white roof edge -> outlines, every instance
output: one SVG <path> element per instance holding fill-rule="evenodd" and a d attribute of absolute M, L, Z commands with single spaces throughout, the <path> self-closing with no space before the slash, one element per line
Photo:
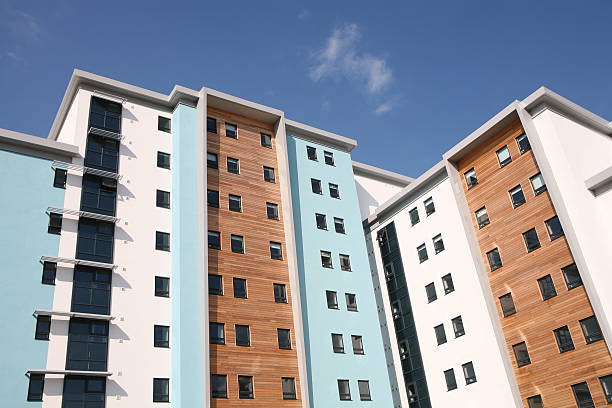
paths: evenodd
<path fill-rule="evenodd" d="M 612 180 L 612 166 L 610 166 L 605 169 L 586 180 L 585 181 L 585 185 L 587 189 L 591 191 L 595 191 L 601 187 L 611 182 Z"/>
<path fill-rule="evenodd" d="M 62 143 L 44 138 L 18 132 L 6 129 L 0 128 L 0 142 L 20 146 L 26 147 L 37 150 L 73 157 L 78 156 L 78 147 L 70 144 Z"/>
<path fill-rule="evenodd" d="M 290 130 L 318 142 L 326 143 L 339 148 L 348 152 L 351 152 L 357 145 L 357 141 L 349 138 L 307 125 L 302 123 L 285 118 L 286 127 Z"/>
<path fill-rule="evenodd" d="M 219 91 L 209 88 L 205 88 L 207 95 L 215 97 L 231 102 L 238 104 L 245 107 L 264 112 L 279 117 L 279 118 L 283 116 L 283 111 L 254 102 Z"/>
<path fill-rule="evenodd" d="M 379 168 L 366 164 L 355 161 L 352 161 L 352 166 L 355 174 L 369 176 L 396 184 L 398 184 L 404 187 L 413 182 L 416 179 L 404 175 L 387 170 Z"/>

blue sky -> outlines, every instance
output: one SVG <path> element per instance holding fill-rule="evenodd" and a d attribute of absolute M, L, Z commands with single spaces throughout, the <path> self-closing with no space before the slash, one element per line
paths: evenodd
<path fill-rule="evenodd" d="M 125 1 L 117 2 L 0 0 L 0 91 L 4 99 L 0 113 L 0 127 L 46 137 L 74 67 L 168 94 L 175 83 L 196 89 L 206 86 L 283 110 L 289 118 L 357 139 L 359 144 L 353 153 L 353 159 L 415 177 L 440 160 L 442 154 L 512 101 L 523 98 L 543 85 L 612 121 L 612 1 L 417 2 L 381 2 L 193 1 Z"/>

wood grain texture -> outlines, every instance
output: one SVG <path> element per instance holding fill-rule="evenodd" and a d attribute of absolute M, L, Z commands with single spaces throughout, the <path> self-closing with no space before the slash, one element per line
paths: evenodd
<path fill-rule="evenodd" d="M 489 273 L 489 279 L 504 334 L 523 402 L 527 408 L 527 397 L 540 394 L 546 407 L 577 407 L 570 385 L 587 382 L 596 407 L 607 406 L 599 378 L 612 373 L 612 359 L 603 340 L 590 344 L 586 343 L 579 321 L 594 314 L 583 285 L 568 291 L 561 269 L 574 262 L 565 237 L 551 241 L 544 222 L 557 214 L 547 192 L 535 195 L 529 179 L 540 172 L 531 150 L 521 154 L 515 138 L 524 132 L 518 119 L 458 162 L 460 175 L 474 167 L 479 183 L 468 190 L 464 177 L 463 184 L 477 237 L 485 264 L 488 268 L 486 252 L 498 247 L 504 267 Z M 566 325 L 568 325 L 576 349 L 560 354 L 553 330 Z M 511 346 L 522 341 L 526 342 L 532 364 L 518 368 Z M 548 274 L 552 276 L 557 296 L 543 302 L 537 280 Z M 541 244 L 540 248 L 528 253 L 521 233 L 535 227 Z M 504 319 L 498 298 L 511 291 L 517 313 Z M 527 202 L 516 208 L 512 206 L 508 191 L 519 183 L 522 187 Z M 501 169 L 495 152 L 506 144 L 510 150 L 512 161 Z M 490 218 L 489 225 L 479 230 L 474 212 L 485 205 Z"/>
<path fill-rule="evenodd" d="M 260 143 L 260 132 L 275 135 L 270 125 L 215 109 L 208 109 L 208 116 L 217 119 L 217 134 L 208 132 L 207 147 L 209 152 L 218 154 L 219 169 L 207 169 L 208 189 L 219 191 L 219 209 L 208 207 L 208 218 L 209 230 L 221 231 L 221 250 L 209 249 L 209 273 L 223 276 L 223 296 L 209 295 L 210 321 L 225 324 L 225 345 L 210 345 L 211 374 L 227 374 L 228 399 L 211 398 L 211 407 L 297 407 L 302 405 L 300 400 L 283 400 L 281 377 L 294 377 L 296 386 L 296 396 L 300 396 L 300 384 L 287 261 L 270 259 L 269 241 L 280 242 L 283 248 L 283 257 L 286 258 L 285 243 L 275 139 L 272 138 L 273 149 L 262 147 Z M 238 399 L 238 375 L 253 376 L 254 399 Z M 235 324 L 250 325 L 251 347 L 241 347 L 235 345 Z M 278 346 L 277 328 L 291 329 L 292 350 L 280 350 Z M 233 298 L 233 277 L 247 279 L 247 299 Z M 273 283 L 286 284 L 288 303 L 274 303 Z M 245 254 L 232 253 L 230 247 L 230 234 L 244 236 Z M 233 212 L 228 209 L 228 194 L 242 196 L 242 213 Z M 267 219 L 266 202 L 278 203 L 280 220 Z M 240 160 L 240 175 L 227 172 L 226 160 L 228 156 Z M 264 182 L 263 166 L 275 168 L 276 183 Z M 238 139 L 225 136 L 225 121 L 238 126 Z"/>

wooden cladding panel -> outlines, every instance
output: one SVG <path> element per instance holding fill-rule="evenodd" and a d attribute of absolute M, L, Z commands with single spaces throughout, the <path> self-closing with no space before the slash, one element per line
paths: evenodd
<path fill-rule="evenodd" d="M 207 151 L 218 155 L 219 169 L 207 169 L 208 189 L 219 191 L 219 208 L 208 207 L 208 229 L 221 232 L 221 250 L 209 249 L 209 273 L 221 275 L 223 279 L 223 296 L 209 295 L 209 310 L 210 322 L 225 323 L 225 345 L 210 344 L 211 374 L 227 374 L 228 399 L 211 398 L 211 407 L 297 407 L 302 405 L 300 400 L 283 400 L 281 377 L 295 377 L 296 393 L 299 399 L 300 387 L 288 268 L 286 258 L 285 239 L 275 140 L 272 136 L 272 149 L 261 147 L 260 133 L 274 134 L 271 125 L 215 109 L 209 109 L 207 116 L 217 119 L 217 134 L 208 132 Z M 254 399 L 238 399 L 238 375 L 253 376 Z M 235 324 L 249 325 L 251 347 L 236 346 Z M 277 328 L 291 330 L 292 350 L 280 350 L 278 346 Z M 233 277 L 247 279 L 247 299 L 233 297 Z M 288 303 L 275 303 L 273 287 L 274 283 L 286 284 Z M 243 236 L 245 254 L 231 253 L 230 238 L 231 234 Z M 270 259 L 269 241 L 282 243 L 284 260 Z M 242 196 L 242 213 L 229 211 L 229 194 Z M 267 219 L 266 202 L 278 204 L 280 220 Z M 240 174 L 234 174 L 227 171 L 227 156 L 239 160 Z M 263 166 L 275 168 L 276 184 L 264 181 Z M 238 126 L 238 139 L 225 136 L 225 122 Z"/>
<path fill-rule="evenodd" d="M 556 215 L 547 191 L 536 196 L 529 179 L 540 172 L 531 150 L 521 154 L 515 139 L 524 132 L 518 119 L 461 160 L 458 166 L 484 262 L 488 269 L 487 252 L 498 247 L 504 266 L 488 274 L 493 296 L 497 303 L 498 313 L 522 398 L 527 408 L 527 397 L 540 394 L 546 407 L 576 407 L 571 385 L 586 381 L 596 406 L 606 406 L 605 397 L 598 378 L 612 373 L 612 359 L 603 340 L 590 344 L 586 343 L 579 321 L 594 314 L 583 285 L 568 291 L 561 269 L 574 261 L 565 237 L 551 241 L 544 222 Z M 563 353 L 559 352 L 553 330 L 566 325 L 569 329 L 576 349 Z M 537 280 L 549 274 L 552 278 L 558 296 L 543 301 Z M 526 341 L 531 364 L 518 368 L 511 345 Z M 504 319 L 498 298 L 508 292 L 512 294 L 517 313 Z M 522 234 L 535 226 L 541 247 L 528 254 Z M 509 190 L 520 184 L 527 201 L 522 205 L 514 209 L 509 195 Z M 485 205 L 490 219 L 490 224 L 479 230 L 474 213 Z M 501 168 L 495 152 L 506 144 L 513 161 Z M 474 167 L 479 183 L 468 190 L 463 174 Z"/>

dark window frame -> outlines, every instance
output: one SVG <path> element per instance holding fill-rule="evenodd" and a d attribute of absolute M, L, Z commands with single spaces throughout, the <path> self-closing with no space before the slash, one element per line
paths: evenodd
<path fill-rule="evenodd" d="M 447 387 L 447 391 L 451 391 L 457 389 L 457 383 L 453 368 L 446 370 L 442 373 L 444 373 L 445 380 Z"/>
<path fill-rule="evenodd" d="M 315 213 L 315 218 L 317 229 L 319 229 L 327 231 L 327 224 L 326 215 L 324 214 L 319 213 Z"/>
<path fill-rule="evenodd" d="M 465 380 L 467 385 L 477 382 L 477 379 L 475 371 L 473 364 L 471 361 L 466 363 L 462 364 L 462 369 L 464 374 Z"/>
<path fill-rule="evenodd" d="M 210 344 L 224 345 L 226 344 L 225 327 L 225 323 L 213 322 L 209 322 L 209 338 Z M 221 328 L 222 336 L 220 337 L 217 335 L 218 331 L 213 329 L 213 327 L 216 329 Z"/>
<path fill-rule="evenodd" d="M 68 343 L 66 357 L 66 370 L 95 371 L 106 371 L 108 363 L 109 322 L 107 321 L 79 318 L 71 318 L 69 323 L 68 338 Z M 100 346 L 103 343 L 104 351 Z"/>
<path fill-rule="evenodd" d="M 43 270 L 41 283 L 48 285 L 55 285 L 55 282 L 57 270 L 57 262 L 43 261 Z"/>
<path fill-rule="evenodd" d="M 54 172 L 54 176 L 53 187 L 58 188 L 64 189 L 66 188 L 67 178 L 67 170 L 63 169 L 56 168 Z"/>
<path fill-rule="evenodd" d="M 583 285 L 582 279 L 576 264 L 574 263 L 561 268 L 568 291 Z M 569 278 L 573 275 L 570 274 L 575 274 L 574 278 Z M 577 275 L 577 280 L 576 278 Z"/>
<path fill-rule="evenodd" d="M 281 380 L 281 387 L 283 394 L 283 400 L 296 400 L 297 398 L 295 384 L 295 378 L 291 377 L 282 377 Z M 288 383 L 288 389 L 284 386 Z"/>
<path fill-rule="evenodd" d="M 363 336 L 361 335 L 351 335 L 351 342 L 352 346 L 353 354 L 358 355 L 365 355 L 365 353 L 363 343 Z M 356 348 L 356 344 L 357 342 L 357 346 Z"/>
<path fill-rule="evenodd" d="M 167 153 L 159 151 L 157 151 L 157 167 L 160 168 L 167 169 L 171 169 L 171 155 Z"/>
<path fill-rule="evenodd" d="M 286 329 L 278 328 L 277 329 L 278 348 L 281 350 L 290 350 L 292 349 L 291 340 L 291 333 L 290 329 Z"/>
<path fill-rule="evenodd" d="M 445 250 L 442 234 L 438 234 L 432 238 L 432 240 L 434 247 L 435 254 L 439 254 L 441 252 Z"/>
<path fill-rule="evenodd" d="M 169 402 L 169 391 L 170 387 L 169 382 L 169 378 L 153 378 L 153 402 Z M 155 391 L 159 389 L 159 387 L 164 388 L 168 391 L 161 393 Z"/>
<path fill-rule="evenodd" d="M 358 380 L 358 388 L 360 395 L 360 400 L 363 401 L 370 401 L 372 400 L 371 395 L 371 393 L 369 385 L 369 380 Z M 364 389 L 362 390 L 361 384 L 365 385 Z"/>
<path fill-rule="evenodd" d="M 234 174 L 240 174 L 240 160 L 235 158 L 230 157 L 226 157 L 226 166 L 227 172 Z"/>
<path fill-rule="evenodd" d="M 503 317 L 508 317 L 512 315 L 516 314 L 516 306 L 513 299 L 511 292 L 508 292 L 498 298 L 502 312 Z M 509 299 L 509 303 L 507 300 L 504 299 Z M 506 305 L 507 307 L 503 306 Z"/>
<path fill-rule="evenodd" d="M 214 274 L 210 274 L 209 272 L 208 277 L 208 283 L 209 281 L 208 289 L 208 293 L 214 295 L 223 296 L 224 293 L 223 288 L 223 277 L 222 275 Z M 217 277 L 220 283 L 219 288 L 211 289 L 213 285 L 210 284 L 212 276 L 214 281 Z"/>
<path fill-rule="evenodd" d="M 71 306 L 71 311 L 76 312 L 106 315 L 110 315 L 112 283 L 112 270 L 99 268 L 82 265 L 78 265 L 74 267 Z"/>
<path fill-rule="evenodd" d="M 332 345 L 332 347 L 333 353 L 338 354 L 345 354 L 345 350 L 343 338 L 343 334 L 339 333 L 331 333 Z"/>
<path fill-rule="evenodd" d="M 427 217 L 434 213 L 435 213 L 436 210 L 435 205 L 433 199 L 433 197 L 430 197 L 423 201 L 423 203 L 425 208 L 426 214 Z"/>
<path fill-rule="evenodd" d="M 286 285 L 284 284 L 274 283 L 273 285 L 273 289 L 274 293 L 275 303 L 288 303 L 288 301 L 286 289 Z"/>
<path fill-rule="evenodd" d="M 591 408 L 595 406 L 592 397 L 590 390 L 586 381 L 571 385 L 572 391 L 574 395 L 578 408 Z"/>
<path fill-rule="evenodd" d="M 526 366 L 531 364 L 530 356 L 527 348 L 526 341 L 522 341 L 513 345 L 512 346 L 516 362 L 518 368 Z"/>
<path fill-rule="evenodd" d="M 565 235 L 560 221 L 557 215 L 545 221 L 545 224 L 551 241 L 553 241 Z M 553 227 L 557 227 L 558 225 L 559 230 L 554 232 Z"/>
<path fill-rule="evenodd" d="M 479 229 L 481 229 L 490 224 L 490 220 L 486 206 L 484 206 L 479 209 L 475 211 L 475 215 L 477 223 Z M 477 214 L 482 211 L 483 210 L 484 210 L 484 214 L 480 216 Z"/>
<path fill-rule="evenodd" d="M 412 227 L 420 222 L 420 219 L 417 206 L 409 211 L 409 215 L 411 222 Z"/>
<path fill-rule="evenodd" d="M 267 218 L 270 219 L 274 220 L 278 220 L 280 219 L 279 214 L 278 204 L 269 202 L 266 202 L 266 210 Z"/>
<path fill-rule="evenodd" d="M 601 328 L 595 316 L 594 315 L 589 317 L 579 320 L 580 325 L 587 345 L 598 341 L 603 340 L 603 336 Z M 590 334 L 587 333 L 587 330 L 585 330 L 585 324 L 592 321 L 595 323 L 596 327 L 594 332 Z"/>
<path fill-rule="evenodd" d="M 227 398 L 227 375 L 223 374 L 211 374 L 211 398 Z M 219 381 L 215 381 L 215 379 L 222 380 L 223 387 L 215 388 L 215 384 L 216 386 L 222 383 Z"/>
<path fill-rule="evenodd" d="M 356 294 L 350 293 L 345 293 L 345 300 L 347 308 L 347 311 L 356 312 L 358 312 L 357 300 L 356 299 Z M 352 301 L 351 299 L 352 296 Z"/>
<path fill-rule="evenodd" d="M 169 298 L 170 296 L 170 278 L 168 277 L 155 276 L 155 287 L 154 296 L 158 297 L 162 297 Z M 163 288 L 166 287 L 166 289 Z"/>
<path fill-rule="evenodd" d="M 245 325 L 235 324 L 235 344 L 236 346 L 245 347 L 251 347 L 251 342 L 250 327 L 249 325 Z M 243 336 L 244 332 L 239 332 L 239 330 L 245 330 L 246 327 L 246 338 Z"/>
<path fill-rule="evenodd" d="M 270 242 L 270 253 L 271 259 L 279 260 L 283 260 L 283 258 L 282 243 L 271 241 Z"/>
<path fill-rule="evenodd" d="M 49 234 L 60 235 L 61 233 L 63 216 L 61 214 L 50 212 L 49 215 L 49 222 L 47 231 Z"/>
<path fill-rule="evenodd" d="M 335 166 L 335 162 L 333 153 L 334 152 L 324 151 L 324 160 L 326 165 Z"/>
<path fill-rule="evenodd" d="M 342 234 L 346 234 L 345 226 L 344 223 L 344 219 L 336 217 L 334 217 L 334 224 L 335 232 L 338 233 Z"/>
<path fill-rule="evenodd" d="M 45 376 L 44 374 L 29 374 L 29 380 L 27 397 L 27 401 L 43 401 L 44 388 Z"/>
<path fill-rule="evenodd" d="M 333 269 L 333 266 L 332 253 L 329 251 L 320 250 L 321 262 L 323 268 L 332 269 Z"/>
<path fill-rule="evenodd" d="M 154 347 L 159 348 L 170 348 L 170 332 L 169 334 L 170 327 L 163 325 L 154 325 Z M 164 332 L 165 334 L 167 339 L 168 340 L 164 339 Z"/>
<path fill-rule="evenodd" d="M 434 326 L 434 332 L 436 337 L 437 345 L 441 345 L 447 343 L 447 338 L 445 332 L 444 324 L 443 323 L 436 326 Z"/>
<path fill-rule="evenodd" d="M 540 248 L 541 246 L 539 238 L 535 227 L 522 233 L 522 234 L 527 252 L 528 253 L 532 252 Z"/>
<path fill-rule="evenodd" d="M 307 144 L 306 148 L 308 161 L 309 160 L 314 161 L 318 161 L 317 152 L 315 147 L 309 146 Z"/>
<path fill-rule="evenodd" d="M 273 148 L 272 143 L 272 136 L 268 134 L 264 133 L 260 133 L 260 142 L 261 146 L 267 148 L 271 149 Z"/>
<path fill-rule="evenodd" d="M 478 184 L 478 179 L 474 168 L 472 168 L 464 173 L 464 177 L 466 184 L 468 190 L 472 188 Z"/>
<path fill-rule="evenodd" d="M 610 404 L 612 403 L 612 374 L 610 374 L 599 378 L 603 393 L 606 398 L 607 403 Z"/>
<path fill-rule="evenodd" d="M 501 255 L 498 248 L 494 248 L 486 253 L 487 259 L 489 263 L 490 269 L 491 273 L 492 272 L 503 267 L 503 263 L 502 260 Z M 497 260 L 495 259 L 495 255 L 499 259 Z"/>
<path fill-rule="evenodd" d="M 523 190 L 521 185 L 520 184 L 507 191 L 508 192 L 513 208 L 517 208 L 526 203 L 526 198 Z M 517 195 L 520 191 L 520 197 Z M 514 199 L 517 198 L 516 200 Z"/>
<path fill-rule="evenodd" d="M 233 297 L 235 298 L 248 299 L 247 279 L 241 278 L 233 277 L 232 283 L 233 291 Z M 240 285 L 242 282 L 243 284 L 244 289 L 241 288 Z M 238 286 L 237 288 L 237 284 L 238 282 Z"/>
<path fill-rule="evenodd" d="M 215 190 L 211 190 L 207 189 L 207 206 L 210 207 L 215 208 L 219 208 L 219 191 Z M 210 199 L 212 198 L 213 200 Z"/>
<path fill-rule="evenodd" d="M 568 326 L 566 325 L 553 330 L 553 333 L 560 353 L 567 352 L 575 349 L 574 343 Z"/>
<path fill-rule="evenodd" d="M 273 167 L 263 166 L 263 171 L 264 181 L 271 183 L 276 183 L 276 179 L 275 170 Z"/>
<path fill-rule="evenodd" d="M 344 254 L 339 254 L 339 258 L 340 266 L 342 271 L 352 271 L 351 266 L 350 259 L 350 255 Z"/>
<path fill-rule="evenodd" d="M 465 335 L 465 329 L 461 315 L 460 315 L 450 320 L 452 324 L 452 325 L 455 336 L 455 338 L 457 338 Z"/>
<path fill-rule="evenodd" d="M 548 300 L 557 296 L 557 292 L 554 283 L 550 274 L 549 274 L 542 277 L 537 280 L 543 302 L 544 301 Z"/>
<path fill-rule="evenodd" d="M 238 375 L 239 400 L 240 399 L 252 399 L 254 398 L 253 383 L 253 376 L 246 376 Z M 246 379 L 246 384 L 248 387 L 245 391 L 243 388 L 245 384 L 244 382 Z M 241 378 L 243 382 L 241 385 Z"/>
<path fill-rule="evenodd" d="M 446 295 L 447 295 L 455 291 L 454 283 L 452 277 L 451 273 L 449 273 L 441 277 L 445 294 Z"/>
<path fill-rule="evenodd" d="M 321 195 L 323 194 L 322 191 L 322 184 L 321 180 L 317 179 L 311 178 L 311 189 L 313 193 Z"/>
<path fill-rule="evenodd" d="M 539 394 L 527 398 L 527 403 L 529 408 L 544 408 L 542 398 L 540 394 Z"/>
<path fill-rule="evenodd" d="M 162 116 L 158 116 L 158 130 L 161 131 L 168 133 L 171 133 L 171 118 L 167 118 Z"/>
<path fill-rule="evenodd" d="M 496 151 L 496 155 L 498 159 L 498 162 L 500 166 L 500 168 L 502 168 L 506 166 L 512 162 L 512 158 L 510 152 L 510 151 L 507 145 L 506 145 Z M 500 157 L 500 152 L 504 151 L 505 150 L 506 150 L 508 154 L 508 158 L 503 160 Z"/>
<path fill-rule="evenodd" d="M 330 197 L 336 199 L 340 199 L 339 185 L 332 183 L 328 183 L 329 189 Z"/>
<path fill-rule="evenodd" d="M 170 192 L 162 190 L 157 189 L 156 192 L 156 207 L 168 209 L 170 209 Z"/>
<path fill-rule="evenodd" d="M 522 133 L 522 134 L 515 138 L 518 147 L 521 155 L 532 149 L 531 148 L 530 143 L 526 133 Z M 524 143 L 520 143 L 524 140 L 526 140 L 526 144 Z"/>
<path fill-rule="evenodd" d="M 234 139 L 238 139 L 238 128 L 237 124 L 233 124 L 226 122 L 224 125 L 225 133 L 226 137 L 228 137 Z M 234 129 L 231 128 L 233 127 Z"/>
<path fill-rule="evenodd" d="M 51 323 L 51 316 L 47 315 L 38 315 L 36 320 L 35 333 L 35 337 L 34 335 L 35 340 L 43 340 L 48 341 L 49 339 Z"/>
<path fill-rule="evenodd" d="M 232 194 L 228 194 L 228 210 L 233 212 L 237 212 L 241 213 L 243 211 L 242 204 L 242 197 L 239 195 Z M 237 208 L 236 206 L 236 201 L 238 204 Z M 231 205 L 233 201 L 234 205 Z"/>
<path fill-rule="evenodd" d="M 208 233 L 207 238 L 208 248 L 211 249 L 220 250 L 222 249 L 221 240 L 221 234 L 219 231 L 215 231 L 209 230 Z M 212 241 L 210 240 L 212 236 L 216 240 Z"/>
<path fill-rule="evenodd" d="M 207 117 L 207 132 L 216 134 L 218 133 L 217 128 L 217 118 Z M 214 127 L 212 126 L 210 125 L 214 125 Z"/>
<path fill-rule="evenodd" d="M 170 252 L 170 233 L 168 233 L 160 231 L 156 231 L 155 248 L 157 250 L 168 252 Z"/>
<path fill-rule="evenodd" d="M 339 306 L 337 296 L 337 292 L 335 291 L 326 290 L 326 296 L 327 308 L 330 309 L 335 310 L 339 310 Z M 331 297 L 329 296 L 332 295 Z"/>
<path fill-rule="evenodd" d="M 536 196 L 546 191 L 547 191 L 547 186 L 545 181 L 541 173 L 537 173 L 537 174 L 531 177 L 530 178 L 530 183 L 534 192 L 535 197 Z M 534 185 L 534 181 L 537 177 L 541 178 L 542 184 L 543 185 L 536 189 Z"/>
<path fill-rule="evenodd" d="M 217 153 L 207 152 L 207 168 L 215 169 L 219 169 L 219 165 L 218 154 Z"/>
<path fill-rule="evenodd" d="M 432 303 L 433 301 L 437 300 L 437 295 L 436 291 L 435 284 L 433 281 L 425 286 L 426 294 L 428 302 L 428 303 Z"/>
<path fill-rule="evenodd" d="M 337 381 L 339 394 L 339 397 L 341 401 L 351 401 L 350 385 L 349 380 L 342 379 L 338 379 Z M 346 390 L 343 390 L 343 386 L 346 386 Z"/>
<path fill-rule="evenodd" d="M 427 248 L 426 247 L 425 243 L 424 243 L 417 247 L 417 253 L 419 258 L 419 262 L 422 263 L 428 260 Z"/>

